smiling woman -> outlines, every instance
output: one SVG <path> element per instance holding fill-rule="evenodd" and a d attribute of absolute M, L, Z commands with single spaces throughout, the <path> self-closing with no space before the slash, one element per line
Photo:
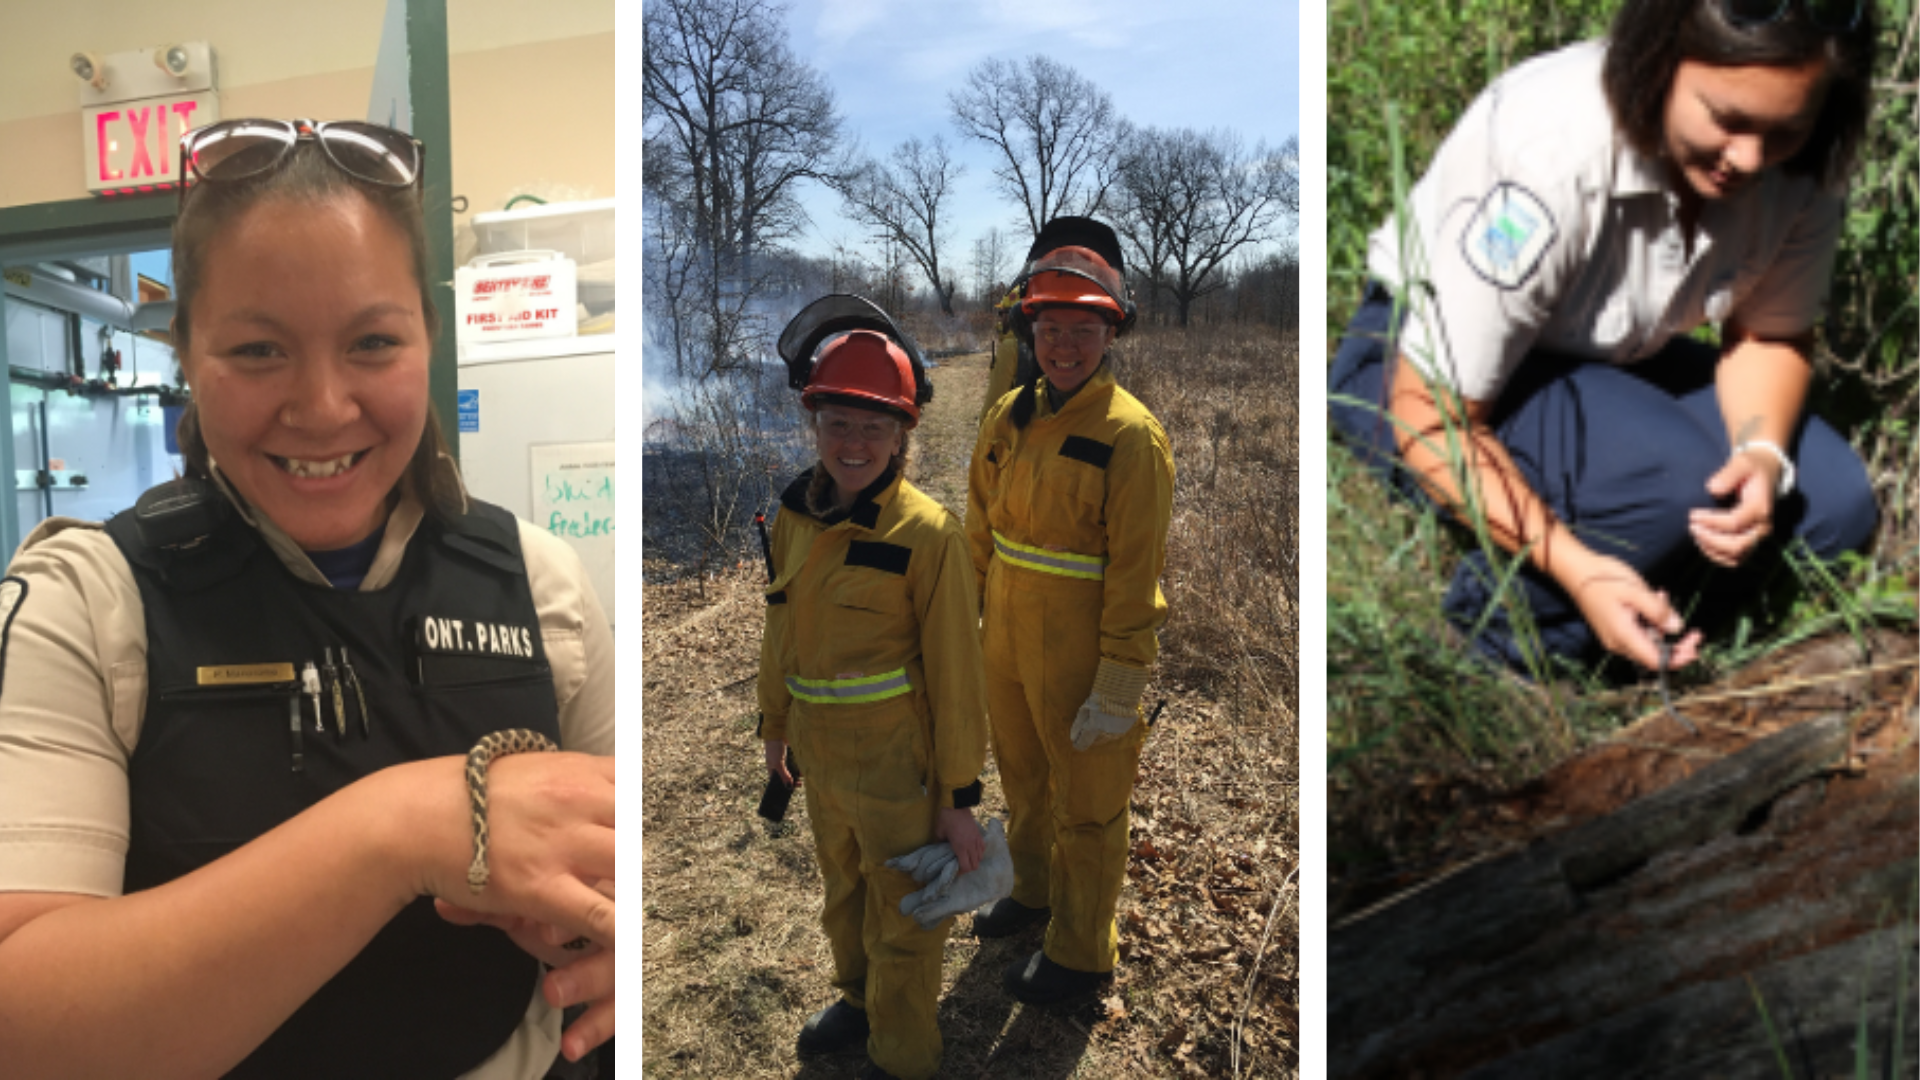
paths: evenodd
<path fill-rule="evenodd" d="M 611 633 L 579 561 L 561 541 L 465 494 L 428 401 L 428 360 L 435 326 L 417 181 L 420 149 L 407 135 L 365 124 L 235 120 L 189 135 L 184 158 L 198 177 L 174 229 L 175 345 L 193 395 L 179 437 L 188 476 L 156 488 L 103 526 L 52 517 L 29 537 L 11 566 L 0 664 L 16 674 L 0 699 L 0 833 L 47 838 L 0 850 L 0 1056 L 10 1076 L 299 1077 L 379 1075 L 539 1080 L 613 1034 L 615 915 Z M 333 143 L 384 148 L 375 159 L 352 157 Z M 588 1006 L 562 1035 L 562 1008 Z M 75 1040 L 76 1027 L 114 1037 Z"/>
<path fill-rule="evenodd" d="M 970 467 L 966 528 L 982 607 L 989 707 L 997 765 L 1010 810 L 1009 843 L 1016 878 L 1010 895 L 976 912 L 972 928 L 981 938 L 1006 937 L 1032 925 L 1047 925 L 1044 947 L 1007 967 L 1002 982 L 1010 996 L 1034 1006 L 1072 1003 L 1111 983 L 1120 956 L 1116 912 L 1128 861 L 1130 804 L 1147 735 L 1141 707 L 1169 607 L 1161 589 L 1175 481 L 1170 442 L 1156 417 L 1118 383 L 1107 361 L 1108 348 L 1134 323 L 1135 311 L 1117 238 L 1110 227 L 1093 219 L 1068 216 L 1050 220 L 1037 237 L 1009 321 L 1016 335 L 1032 346 L 1042 375 L 1002 396 L 983 416 Z"/>
<path fill-rule="evenodd" d="M 935 1013 L 948 920 L 912 906 L 917 882 L 899 862 L 940 838 L 948 841 L 958 871 L 975 871 L 988 847 L 971 809 L 980 802 L 986 737 L 978 617 L 959 522 L 903 478 L 907 434 L 932 394 L 916 344 L 881 310 L 861 297 L 831 294 L 803 309 L 780 335 L 780 351 L 813 422 L 821 463 L 798 476 L 782 495 L 767 553 L 770 572 L 758 688 L 765 764 L 776 785 L 798 785 L 790 760 L 804 767 L 806 804 L 826 888 L 822 923 L 831 947 L 836 1000 L 810 1017 L 798 1035 L 798 1052 L 807 1056 L 864 1044 L 872 1063 L 862 1077 L 926 1080 L 939 1066 L 944 1046 Z"/>
<path fill-rule="evenodd" d="M 395 303 L 388 298 L 416 293 L 406 237 L 362 196 L 348 195 L 315 206 L 286 200 L 254 205 L 209 246 L 207 279 L 194 290 L 192 325 L 182 355 L 208 457 L 240 491 L 306 550 L 342 549 L 371 535 L 386 519 L 386 500 L 401 479 L 427 425 L 427 367 L 432 340 L 419 302 Z"/>

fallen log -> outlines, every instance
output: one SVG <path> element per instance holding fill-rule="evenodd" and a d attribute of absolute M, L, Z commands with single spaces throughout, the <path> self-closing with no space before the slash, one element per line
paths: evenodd
<path fill-rule="evenodd" d="M 1778 1060 L 1784 1058 L 1798 1077 L 1854 1075 L 1858 1027 L 1866 1021 L 1867 1076 L 1912 1075 L 1917 1036 L 1913 979 L 1916 941 L 1911 927 L 1900 926 L 1863 934 L 1841 944 L 1767 966 L 1751 974 L 1695 985 L 1469 1072 L 1470 1080 L 1617 1080 L 1622 1077 L 1683 1080 L 1781 1076 Z M 1893 1071 L 1895 1022 L 1904 1022 L 1902 1072 Z M 1896 963 L 1909 969 L 1902 1001 Z"/>
<path fill-rule="evenodd" d="M 1880 1001 L 1895 993 L 1891 961 L 1876 969 L 1857 961 L 1875 948 L 1913 966 L 1917 786 L 1912 768 L 1891 781 L 1851 788 L 1828 777 L 1845 752 L 1850 734 L 1844 717 L 1831 715 L 1789 727 L 1619 810 L 1512 852 L 1479 862 L 1371 907 L 1333 928 L 1328 945 L 1330 1074 L 1340 1077 L 1754 1075 L 1743 1064 L 1754 1051 L 1773 1058 L 1745 977 L 1752 975 L 1765 995 L 1773 978 L 1797 1025 L 1785 1036 L 1805 1055 L 1829 1055 L 1850 1047 L 1861 1016 L 1861 995 L 1833 983 L 1851 976 L 1885 983 Z M 1852 1071 L 1850 1051 L 1842 1063 L 1823 1056 L 1813 1076 Z M 1890 1005 L 1868 1027 L 1883 1034 L 1895 1029 Z M 1616 1038 L 1637 1044 L 1603 1056 L 1592 1047 Z M 1638 1064 L 1613 1065 L 1624 1053 Z M 1910 1057 L 1920 1037 L 1907 1038 Z"/>

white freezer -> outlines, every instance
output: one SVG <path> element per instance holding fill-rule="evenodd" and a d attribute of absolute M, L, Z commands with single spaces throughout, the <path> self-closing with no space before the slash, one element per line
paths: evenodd
<path fill-rule="evenodd" d="M 462 347 L 459 372 L 463 416 L 479 430 L 458 433 L 463 476 L 470 492 L 562 537 L 579 553 L 610 622 L 615 621 L 613 517 L 615 484 L 611 450 L 615 437 L 614 400 L 614 334 Z"/>

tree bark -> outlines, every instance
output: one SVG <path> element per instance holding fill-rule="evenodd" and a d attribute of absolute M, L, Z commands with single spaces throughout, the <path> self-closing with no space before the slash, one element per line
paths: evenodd
<path fill-rule="evenodd" d="M 1877 1069 L 1895 1029 L 1897 985 L 1913 986 L 1917 783 L 1912 769 L 1872 786 L 1825 778 L 1849 745 L 1848 723 L 1833 714 L 1778 732 L 1654 795 L 1516 852 L 1479 862 L 1361 912 L 1332 930 L 1328 949 L 1330 1075 L 1344 1077 L 1572 1077 L 1773 1075 L 1773 1049 L 1746 980 L 1752 977 L 1799 1076 L 1852 1074 L 1854 1032 L 1865 1016 Z M 1902 1012 L 1908 1063 L 1919 1052 L 1910 992 Z M 1895 957 L 1907 970 L 1905 984 L 1896 983 Z"/>

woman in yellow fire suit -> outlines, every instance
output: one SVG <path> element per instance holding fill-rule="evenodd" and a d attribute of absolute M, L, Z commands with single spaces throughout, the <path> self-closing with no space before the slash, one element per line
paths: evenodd
<path fill-rule="evenodd" d="M 1043 949 L 1006 970 L 1008 993 L 1033 1005 L 1072 1000 L 1094 990 L 1117 964 L 1115 912 L 1126 866 L 1129 798 L 1145 736 L 1139 708 L 1168 608 L 1157 583 L 1164 566 L 1174 475 L 1168 439 L 1151 413 L 1115 382 L 1105 351 L 1133 319 L 1117 245 L 1107 227 L 1086 219 L 1058 219 L 1042 232 L 1060 244 L 1030 262 L 1015 331 L 1032 343 L 1043 376 L 1005 395 L 984 416 L 971 467 L 966 532 L 982 594 L 988 701 L 996 763 L 1011 812 L 1008 838 L 1016 874 L 1013 895 L 977 912 L 973 926 L 981 937 L 1009 936 L 1025 926 L 1049 920 Z"/>
<path fill-rule="evenodd" d="M 855 297 L 827 297 L 798 315 L 780 341 L 808 409 L 820 459 L 783 492 L 770 543 L 772 569 L 758 691 L 767 768 L 790 786 L 795 781 L 784 763 L 789 740 L 805 778 L 806 804 L 826 889 L 822 919 L 831 947 L 840 1000 L 810 1017 L 799 1036 L 798 1051 L 807 1056 L 865 1042 L 872 1064 L 864 1076 L 921 1080 L 936 1072 L 943 1048 L 935 1014 L 948 921 L 924 931 L 899 905 L 918 887 L 909 873 L 883 865 L 939 838 L 951 843 L 963 873 L 976 868 L 984 850 L 983 834 L 972 818 L 985 752 L 984 693 L 974 582 L 959 521 L 903 479 L 909 431 L 931 392 L 901 339 L 847 325 L 893 327 L 877 308 Z M 846 314 L 863 308 L 878 318 Z"/>

